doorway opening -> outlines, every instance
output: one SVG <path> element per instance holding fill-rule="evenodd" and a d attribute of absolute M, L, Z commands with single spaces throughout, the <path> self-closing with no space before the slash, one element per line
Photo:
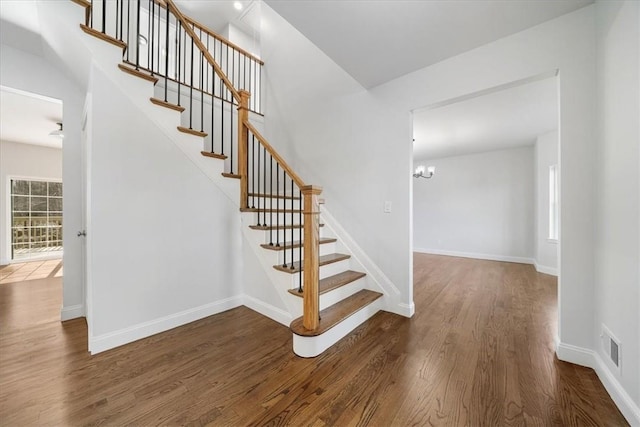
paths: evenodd
<path fill-rule="evenodd" d="M 414 253 L 488 260 L 532 265 L 537 272 L 557 277 L 560 271 L 559 254 L 560 235 L 558 187 L 561 176 L 559 125 L 559 80 L 557 69 L 549 72 L 430 105 L 413 111 L 413 148 L 414 176 L 412 188 L 412 236 Z"/>
<path fill-rule="evenodd" d="M 38 323 L 46 319 L 59 318 L 62 301 L 63 212 L 62 149 L 64 132 L 62 127 L 63 107 L 61 100 L 4 86 L 0 86 L 0 193 L 0 286 L 3 297 L 2 312 L 16 314 L 16 318 L 7 319 L 7 325 L 26 326 L 25 321 Z"/>

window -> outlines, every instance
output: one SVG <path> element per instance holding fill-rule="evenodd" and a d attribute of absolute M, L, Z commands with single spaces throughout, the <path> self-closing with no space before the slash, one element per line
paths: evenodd
<path fill-rule="evenodd" d="M 558 174 L 557 165 L 553 165 L 549 167 L 549 231 L 548 238 L 554 241 L 558 241 L 558 225 L 559 221 L 558 196 Z"/>
<path fill-rule="evenodd" d="M 35 180 L 11 179 L 11 256 L 13 260 L 28 259 L 62 252 L 62 183 Z"/>

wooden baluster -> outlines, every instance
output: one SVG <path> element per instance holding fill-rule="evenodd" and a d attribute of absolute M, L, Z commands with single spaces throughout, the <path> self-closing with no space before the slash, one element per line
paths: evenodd
<path fill-rule="evenodd" d="M 322 187 L 308 185 L 301 188 L 304 199 L 304 254 L 303 321 L 304 327 L 309 330 L 315 330 L 319 325 L 319 290 L 318 286 L 319 280 L 319 200 L 318 196 L 322 193 Z"/>
<path fill-rule="evenodd" d="M 245 125 L 245 123 L 248 119 L 248 109 L 250 94 L 247 90 L 240 90 L 239 92 L 240 98 L 238 108 L 238 173 L 240 176 L 240 208 L 243 209 L 248 207 L 248 179 L 247 175 L 248 143 L 248 129 Z"/>

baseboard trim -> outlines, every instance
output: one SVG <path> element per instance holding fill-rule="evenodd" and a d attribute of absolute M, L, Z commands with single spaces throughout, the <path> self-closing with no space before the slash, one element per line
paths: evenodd
<path fill-rule="evenodd" d="M 89 353 L 95 354 L 121 346 L 186 324 L 216 314 L 241 306 L 243 301 L 242 295 L 239 295 L 207 304 L 136 325 L 124 329 L 93 337 L 89 337 Z"/>
<path fill-rule="evenodd" d="M 414 252 L 439 255 L 468 258 L 497 261 L 527 264 L 535 265 L 535 261 L 531 258 L 499 255 L 463 252 L 434 249 L 414 248 Z"/>
<path fill-rule="evenodd" d="M 415 313 L 415 306 L 413 302 L 413 300 L 410 304 L 402 303 L 397 304 L 398 308 L 398 311 L 394 311 L 395 314 L 399 314 L 409 318 L 413 316 Z"/>
<path fill-rule="evenodd" d="M 242 295 L 243 305 L 250 309 L 259 313 L 287 327 L 288 327 L 293 319 L 291 315 L 286 311 L 278 308 L 248 295 Z"/>
<path fill-rule="evenodd" d="M 69 320 L 84 317 L 85 315 L 84 304 L 80 304 L 61 308 L 60 318 L 62 322 Z"/>
<path fill-rule="evenodd" d="M 640 427 L 640 409 L 636 403 L 631 398 L 612 372 L 608 368 L 598 353 L 592 350 L 587 349 L 559 342 L 556 349 L 556 354 L 559 360 L 580 365 L 594 369 L 597 375 L 614 402 L 628 422 L 633 426 Z"/>
<path fill-rule="evenodd" d="M 550 267 L 538 264 L 539 263 L 535 262 L 534 265 L 537 272 L 545 274 L 554 276 L 558 277 L 557 268 Z"/>

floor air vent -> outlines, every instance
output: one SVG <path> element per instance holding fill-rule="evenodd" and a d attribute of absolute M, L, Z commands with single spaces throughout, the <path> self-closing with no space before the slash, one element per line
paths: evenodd
<path fill-rule="evenodd" d="M 613 365 L 614 369 L 620 372 L 620 339 L 619 341 L 603 323 L 601 337 L 602 341 L 602 345 L 606 355 L 608 356 L 610 361 Z"/>

